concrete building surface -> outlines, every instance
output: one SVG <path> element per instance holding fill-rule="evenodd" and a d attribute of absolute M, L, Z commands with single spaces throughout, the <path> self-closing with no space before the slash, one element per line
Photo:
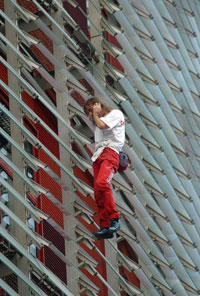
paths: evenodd
<path fill-rule="evenodd" d="M 200 295 L 200 101 L 200 0 L 0 0 L 0 197 L 0 296 L 80 296 L 139 296 L 189 296 Z M 99 223 L 93 188 L 93 174 L 91 156 L 94 151 L 93 127 L 83 111 L 84 101 L 95 95 L 124 113 L 126 121 L 126 138 L 124 150 L 129 155 L 129 165 L 126 171 L 116 173 L 112 181 L 112 185 L 121 225 L 113 240 L 95 241 L 92 233 L 99 228 Z"/>

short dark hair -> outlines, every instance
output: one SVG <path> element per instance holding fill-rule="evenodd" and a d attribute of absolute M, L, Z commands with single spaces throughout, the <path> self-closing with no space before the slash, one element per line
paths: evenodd
<path fill-rule="evenodd" d="M 109 112 L 113 110 L 114 109 L 102 100 L 97 97 L 94 96 L 94 97 L 89 98 L 84 104 L 83 108 L 85 113 L 87 114 L 86 109 L 87 111 L 87 106 L 90 105 L 94 105 L 96 103 L 100 103 L 102 108 L 109 113 Z"/>

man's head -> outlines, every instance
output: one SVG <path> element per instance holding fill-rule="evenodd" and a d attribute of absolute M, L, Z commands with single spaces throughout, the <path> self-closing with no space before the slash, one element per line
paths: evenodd
<path fill-rule="evenodd" d="M 100 115 L 101 116 L 99 117 L 104 116 L 112 110 L 113 108 L 109 106 L 104 102 L 98 98 L 97 97 L 93 97 L 89 99 L 85 102 L 85 103 L 83 108 L 85 113 L 89 116 L 90 119 L 94 118 L 93 117 L 93 108 L 95 104 L 100 104 L 101 108 Z"/>

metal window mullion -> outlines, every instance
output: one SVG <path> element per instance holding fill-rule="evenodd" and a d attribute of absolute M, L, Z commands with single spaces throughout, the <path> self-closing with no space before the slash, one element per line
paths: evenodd
<path fill-rule="evenodd" d="M 57 38 L 43 22 L 39 19 L 40 20 L 36 20 L 35 23 L 40 29 L 44 30 L 48 37 L 52 40 L 54 40 L 58 46 L 61 46 L 62 45 L 65 49 L 67 53 L 73 60 L 77 61 L 77 57 L 69 50 L 65 44 Z M 103 100 L 108 100 L 108 96 L 106 93 L 98 83 L 94 76 L 91 72 L 86 69 L 87 70 L 83 70 L 79 69 L 79 71 L 86 80 L 89 81 L 90 85 L 91 83 L 95 89 L 96 89 L 98 93 L 101 93 L 101 96 L 105 99 Z M 92 68 L 95 73 L 97 73 L 98 77 L 100 77 L 100 79 L 104 81 L 105 84 L 104 78 L 95 67 L 88 58 L 84 55 L 84 57 Z M 112 99 L 111 102 L 113 103 Z"/>
<path fill-rule="evenodd" d="M 152 158 L 152 156 L 147 148 L 147 147 L 140 137 L 131 124 L 127 124 L 126 127 L 126 131 L 128 136 L 130 137 L 131 143 L 133 143 L 133 146 L 134 148 L 137 152 L 137 154 L 141 155 L 150 161 L 156 165 L 157 165 L 157 162 L 153 156 Z M 154 139 L 154 143 L 157 145 L 157 141 L 156 144 Z"/>
<path fill-rule="evenodd" d="M 49 242 L 44 238 L 38 235 L 39 234 L 34 234 L 34 232 L 23 223 L 11 210 L 0 201 L 0 206 L 1 210 L 9 216 L 20 228 L 24 230 L 31 239 L 32 240 L 33 240 L 40 249 L 45 245 L 48 246 L 50 245 L 50 242 Z"/>
<path fill-rule="evenodd" d="M 63 204 L 54 197 L 50 192 L 46 192 L 45 194 L 48 199 L 63 212 L 63 214 L 67 216 L 72 215 L 63 205 Z M 47 218 L 48 220 L 49 218 L 49 223 L 56 229 L 60 231 L 61 231 L 61 229 L 54 220 L 53 220 L 48 217 Z M 71 239 L 68 234 L 65 233 L 63 237 L 66 238 L 67 238 Z M 76 223 L 80 223 L 78 219 L 77 219 L 73 216 L 76 221 Z M 41 214 L 42 218 L 44 218 L 44 217 L 43 216 L 45 215 Z M 45 220 L 46 218 L 45 216 Z M 5 159 L 6 161 L 6 158 Z M 39 193 L 38 194 L 39 196 Z"/>
<path fill-rule="evenodd" d="M 152 135 L 157 142 L 157 143 L 163 145 L 161 146 L 165 147 L 165 156 L 169 163 L 171 168 L 176 165 L 180 171 L 186 172 L 185 171 L 181 162 L 170 143 L 173 142 L 174 144 L 174 140 L 177 138 L 176 135 L 172 139 L 172 136 L 170 140 L 169 135 L 169 134 L 166 128 L 165 128 L 164 132 L 162 129 L 159 133 L 152 128 L 151 127 L 149 128 L 152 134 Z M 179 145 L 180 148 L 180 150 L 182 146 Z M 174 132 L 173 131 L 173 136 L 174 136 Z M 172 130 L 171 126 L 170 129 L 171 130 Z M 165 173 L 167 171 L 166 169 Z M 168 126 L 170 126 L 169 124 Z M 179 144 L 179 142 L 177 143 Z"/>
<path fill-rule="evenodd" d="M 197 194 L 192 187 L 193 191 L 192 193 L 189 189 L 189 193 L 188 191 L 188 188 L 190 188 L 187 184 L 183 184 L 186 183 L 185 181 L 183 182 L 180 177 L 179 179 L 178 176 L 174 173 L 173 172 L 173 167 L 170 165 L 166 171 L 166 175 L 167 179 L 173 188 L 176 192 L 177 193 L 178 192 L 174 189 L 177 188 L 177 183 L 179 186 L 179 188 L 184 188 L 188 194 L 188 195 L 190 194 L 193 198 L 194 200 L 193 202 L 195 205 L 198 213 L 198 209 L 200 209 L 199 198 L 198 200 Z M 163 153 L 163 165 L 164 163 L 166 164 L 168 159 L 167 158 Z M 172 192 L 168 193 L 169 197 L 169 199 L 171 195 L 172 197 L 171 193 Z M 163 180 L 159 180 L 160 185 L 162 181 Z M 164 181 L 163 186 L 167 184 Z M 160 154 L 159 156 L 159 160 L 161 161 Z M 176 193 L 177 199 L 178 197 L 178 195 Z M 171 203 L 172 201 L 172 205 L 173 203 L 173 199 L 172 199 Z M 157 158 L 156 155 L 153 157 Z M 170 172 L 169 170 L 170 167 Z M 183 205 L 185 208 L 184 204 Z M 153 154 L 154 156 L 154 153 Z M 157 177 L 158 179 L 158 176 Z"/>
<path fill-rule="evenodd" d="M 51 63 L 59 69 L 65 70 L 63 74 L 65 74 L 67 79 L 66 82 L 66 83 L 69 81 L 73 83 L 75 87 L 77 87 L 81 95 L 88 97 L 89 95 L 89 91 L 87 91 L 81 83 L 68 71 L 65 65 L 65 63 L 61 63 L 61 61 L 55 58 L 55 56 L 41 43 L 40 43 L 36 45 L 36 46 L 49 61 L 51 61 Z"/>
<path fill-rule="evenodd" d="M 29 164 L 35 171 L 38 171 L 39 169 L 37 165 L 27 152 L 14 140 L 0 127 L 0 134 L 11 144 L 19 151 Z"/>
<path fill-rule="evenodd" d="M 110 44 L 109 43 L 105 38 L 101 31 L 99 30 L 91 19 L 85 12 L 81 7 L 80 5 L 79 7 L 78 7 L 81 12 L 84 16 L 90 23 L 90 25 L 94 27 L 97 32 L 102 38 L 102 39 L 106 44 Z M 102 53 L 98 51 L 91 42 L 85 34 L 81 29 L 81 27 L 79 30 L 83 36 L 87 39 L 89 44 L 93 47 L 94 47 L 97 52 L 99 56 L 101 56 L 102 59 L 107 63 L 107 62 L 104 57 Z M 56 1 L 58 0 L 53 0 L 54 4 L 55 2 L 56 4 L 61 10 L 64 15 L 68 14 L 67 13 L 65 9 Z M 101 18 L 103 18 L 103 16 L 101 13 Z M 94 7 L 96 6 L 92 3 Z M 106 22 L 105 18 L 104 19 Z"/>
<path fill-rule="evenodd" d="M 50 84 L 58 89 L 59 92 L 65 92 L 65 90 L 60 87 L 55 80 L 50 76 L 46 70 L 41 67 L 42 66 L 37 65 L 37 67 L 36 67 L 40 74 L 46 79 L 47 79 Z M 17 28 L 17 31 L 20 35 L 24 41 L 28 46 L 29 47 L 31 46 L 31 42 L 27 41 L 28 39 L 26 35 L 20 29 L 14 25 L 12 21 L 0 10 L 0 14 L 8 21 L 11 26 L 15 29 Z M 25 57 L 18 51 L 16 49 L 6 38 L 0 35 L 1 37 L 9 46 L 17 55 L 19 55 L 22 60 L 27 66 L 30 70 L 30 66 L 29 63 Z M 36 44 L 36 45 L 40 50 L 43 49 L 43 51 L 45 47 L 40 44 L 41 45 Z M 54 65 L 56 64 L 55 59 L 55 58 L 50 59 L 54 61 Z M 80 84 L 78 81 L 75 83 Z M 77 79 L 73 78 L 71 79 L 75 80 Z M 46 55 L 48 54 L 43 53 Z M 47 51 L 49 52 L 48 49 Z M 48 76 L 48 80 L 47 78 Z M 61 66 L 61 63 L 60 64 Z M 72 78 L 72 75 L 71 76 Z"/>
<path fill-rule="evenodd" d="M 37 121 L 37 123 L 41 124 L 46 130 L 49 133 L 59 142 L 62 146 L 78 163 L 80 167 L 84 170 L 87 168 L 83 165 L 83 163 L 72 150 L 67 147 L 67 146 L 53 130 L 49 128 L 49 126 L 33 111 L 24 101 L 19 99 L 19 98 L 11 89 L 7 87 L 8 86 L 1 81 L 0 80 L 0 85 L 2 85 L 17 102 L 30 114 L 34 121 Z"/>
<path fill-rule="evenodd" d="M 151 277 L 153 274 L 156 278 L 158 277 L 160 281 L 164 282 L 162 283 L 168 286 L 168 283 L 158 271 L 158 269 L 157 269 L 149 255 L 143 247 L 140 241 L 139 240 L 135 240 L 130 237 L 128 237 L 127 240 L 132 248 L 136 253 L 139 259 L 141 260 L 142 264 L 140 264 L 142 267 L 143 272 L 145 272 L 148 276 L 150 281 L 151 281 Z M 168 245 L 167 247 L 169 247 Z"/>
<path fill-rule="evenodd" d="M 118 296 L 116 293 L 108 283 L 101 275 L 101 274 L 94 269 L 93 266 L 90 265 L 90 269 L 92 270 L 93 274 L 97 276 L 101 281 L 108 289 L 112 294 L 113 295 Z"/>
<path fill-rule="evenodd" d="M 84 182 L 83 184 L 67 169 L 55 155 L 40 142 L 37 138 L 32 135 L 32 137 L 37 144 L 36 146 L 40 147 L 66 174 L 69 178 L 73 180 L 78 187 L 80 187 L 86 196 L 88 195 L 88 192 L 86 190 L 87 186 Z M 8 165 L 14 169 L 17 174 L 22 177 L 22 178 L 25 182 L 29 186 L 33 189 L 36 194 L 38 195 L 38 193 L 34 187 L 29 179 L 25 177 L 25 175 L 18 169 L 14 166 L 13 165 L 11 161 L 9 161 L 1 152 L 1 156 Z M 29 136 L 30 134 L 30 132 L 12 115 L 10 113 L 7 109 L 0 104 L 0 109 L 2 109 L 10 118 L 12 120 Z"/>
<path fill-rule="evenodd" d="M 180 252 L 182 252 L 182 256 L 184 253 L 185 258 L 189 258 L 187 259 L 188 261 L 191 260 L 194 264 L 194 258 L 190 255 L 192 255 L 189 248 L 186 249 L 183 244 L 179 237 L 177 235 L 173 227 L 173 223 L 172 225 L 168 223 L 163 223 L 163 221 L 160 221 L 160 225 L 163 230 L 163 232 L 166 236 L 167 238 L 168 236 L 172 244 L 172 248 L 173 248 L 175 253 L 180 255 Z M 177 216 L 174 210 L 170 204 L 166 199 L 165 204 L 161 198 L 159 203 L 162 208 L 167 208 L 169 209 L 163 211 L 170 217 L 171 215 L 173 220 L 173 213 Z M 168 207 L 166 203 L 166 202 L 168 202 Z M 199 259 L 198 260 L 199 262 Z M 197 264 L 197 261 L 196 262 Z"/>
<path fill-rule="evenodd" d="M 56 256 L 60 259 L 66 264 L 69 265 L 69 266 L 77 271 L 78 271 L 79 275 L 80 276 L 84 278 L 86 280 L 84 281 L 90 282 L 94 285 L 96 285 L 89 280 L 91 279 L 88 279 L 82 271 L 71 262 L 71 260 L 66 257 L 67 256 L 63 254 L 58 248 L 53 245 L 49 246 L 49 247 Z M 74 240 L 73 242 L 77 244 Z M 79 244 L 78 247 L 80 247 Z"/>
<path fill-rule="evenodd" d="M 130 101 L 128 102 L 129 101 L 125 102 L 122 105 L 123 110 L 125 111 L 127 115 L 130 119 L 131 122 L 133 126 L 137 126 L 137 130 L 136 128 L 138 134 L 142 134 L 143 136 L 147 138 L 152 139 L 152 135 L 151 131 L 147 127 L 142 119 L 140 115 L 131 104 Z M 151 160 L 156 166 L 156 164 L 155 160 L 153 161 L 152 157 Z M 154 143 L 158 144 L 156 143 L 158 143 L 154 138 Z M 149 160 L 150 160 L 148 156 L 147 158 Z M 155 124 L 157 123 L 155 122 L 154 122 Z"/>
<path fill-rule="evenodd" d="M 105 82 L 104 79 L 99 72 L 94 66 L 87 58 L 85 55 L 84 56 L 87 60 L 90 65 L 100 78 L 102 80 Z M 111 67 L 110 65 L 104 58 L 101 54 L 101 53 L 98 52 L 96 48 L 95 49 L 98 53 L 103 59 L 105 63 L 106 63 L 109 68 Z M 63 31 L 61 27 L 56 23 L 58 25 L 56 25 L 59 30 L 63 33 L 62 31 Z M 86 16 L 83 10 L 80 11 L 87 17 L 85 18 L 88 18 L 87 14 Z M 47 12 L 46 15 L 48 15 L 49 18 L 51 18 L 48 14 Z M 88 41 L 89 43 L 90 41 L 87 37 Z M 115 95 L 113 92 L 113 96 L 115 97 Z M 35 4 L 38 2 L 35 3 L 35 0 L 33 0 Z M 38 7 L 41 5 L 37 4 Z M 83 32 L 84 36 L 86 35 Z M 59 6 L 60 8 L 62 7 L 60 6 Z M 80 48 L 79 49 L 80 51 Z"/>
<path fill-rule="evenodd" d="M 98 33 L 100 35 L 101 35 L 103 42 L 109 46 L 109 43 L 105 38 L 102 33 L 96 26 L 91 19 L 84 11 L 79 5 L 79 9 L 86 19 L 89 20 L 91 26 L 93 26 Z M 79 32 L 81 32 L 81 33 L 88 41 L 91 46 L 94 47 L 97 52 L 105 62 L 107 62 L 101 52 L 98 51 L 91 42 L 85 34 L 81 29 L 82 28 L 79 28 Z M 68 16 L 67 12 L 66 11 L 57 1 L 58 0 L 53 0 L 54 4 L 55 2 L 56 4 L 61 10 L 63 14 L 64 15 Z M 116 46 L 116 50 L 118 49 Z M 103 15 L 100 16 L 103 17 Z M 120 48 L 119 51 L 120 53 Z"/>
<path fill-rule="evenodd" d="M 30 46 L 30 43 L 25 35 L 19 27 L 15 25 L 5 13 L 1 10 L 0 9 L 0 14 L 13 28 L 21 37 L 24 41 L 27 46 Z"/>
<path fill-rule="evenodd" d="M 26 184 L 29 188 L 31 188 L 36 195 L 39 196 L 40 194 L 34 186 L 32 182 L 24 175 L 22 171 L 17 168 L 9 159 L 0 152 L 0 158 L 14 171 L 17 175 L 21 177 L 21 178 Z"/>
<path fill-rule="evenodd" d="M 66 233 L 54 220 L 50 219 L 48 222 L 61 234 L 64 239 L 74 241 L 72 242 L 77 244 L 71 237 L 67 234 Z M 51 250 L 57 254 L 57 255 L 63 262 L 68 263 L 68 259 L 67 258 L 67 262 L 65 256 L 58 250 L 53 246 L 50 246 Z M 93 269 L 94 273 L 97 274 L 97 275 L 104 284 L 103 278 L 99 275 L 97 271 Z M 113 291 L 111 287 L 107 284 L 108 289 L 113 293 Z M 81 248 L 82 250 L 82 248 L 78 245 L 80 249 Z M 116 295 L 115 293 L 112 295 Z"/>
<path fill-rule="evenodd" d="M 56 81 L 41 65 L 37 63 L 31 58 L 31 59 L 25 56 L 14 46 L 12 44 L 2 33 L 0 33 L 0 37 L 15 53 L 19 58 L 20 59 L 22 64 L 24 63 L 29 70 L 31 71 L 34 69 L 36 69 L 41 75 L 45 79 L 52 85 L 52 87 L 56 88 L 57 90 L 58 91 L 62 93 L 66 91 L 56 82 Z"/>
<path fill-rule="evenodd" d="M 167 211 L 167 207 L 166 207 L 162 210 L 164 211 L 166 216 L 169 217 L 171 223 L 176 231 L 180 231 L 181 229 L 181 234 L 186 233 L 188 237 L 192 238 L 192 232 L 189 232 L 185 229 L 184 224 L 182 224 L 180 219 L 176 212 L 176 209 L 184 209 L 183 205 L 182 204 L 178 198 L 176 193 L 172 187 L 171 187 L 170 183 L 171 182 L 167 183 L 168 181 L 162 177 L 159 177 L 157 180 L 158 183 L 162 186 L 163 183 L 163 186 L 168 186 L 166 187 L 171 189 L 167 192 L 169 201 L 172 207 L 172 209 Z M 196 242 L 198 242 L 198 239 L 195 239 Z M 171 215 L 171 217 L 174 217 L 170 219 L 170 214 Z M 187 211 L 186 212 L 187 214 Z M 196 226 L 197 228 L 197 225 Z"/>
<path fill-rule="evenodd" d="M 51 282 L 55 284 L 66 296 L 74 296 L 74 295 L 65 285 L 60 279 L 61 278 L 59 278 L 49 269 L 47 269 L 47 267 L 43 265 L 41 261 L 37 260 L 38 264 L 40 265 L 43 270 L 44 268 L 44 272 L 47 277 L 48 278 L 49 278 Z M 88 278 L 87 280 L 89 281 Z"/>
<path fill-rule="evenodd" d="M 81 141 L 78 135 L 75 131 L 62 117 L 53 106 L 52 106 L 47 102 L 45 100 L 28 82 L 20 76 L 18 74 L 1 56 L 0 58 L 0 62 L 2 62 L 12 73 L 12 74 L 16 76 L 28 90 L 30 90 L 33 95 L 33 96 L 37 97 L 40 102 L 43 103 L 52 114 L 54 114 L 55 117 L 62 122 L 71 133 L 81 142 Z"/>
<path fill-rule="evenodd" d="M 29 262 L 37 269 L 42 273 L 44 272 L 42 268 L 38 264 L 36 258 L 35 258 L 29 253 L 27 251 L 15 238 L 11 235 L 0 225 L 0 236 L 2 236 L 21 254 L 26 257 Z"/>
<path fill-rule="evenodd" d="M 131 294 L 132 292 L 129 288 L 128 284 L 127 284 L 125 279 L 121 276 L 117 270 L 115 270 L 115 269 L 109 261 L 99 250 L 91 241 L 90 243 L 95 251 L 96 251 L 105 262 L 112 270 L 116 275 L 122 282 L 127 288 L 130 292 Z M 140 290 L 136 287 L 135 287 L 139 292 L 142 295 Z"/>
<path fill-rule="evenodd" d="M 194 63 L 192 58 L 191 60 L 191 58 L 188 52 L 191 49 L 186 49 L 185 45 L 183 41 L 182 34 L 180 30 L 172 30 L 171 33 L 174 39 L 175 38 L 177 40 L 180 47 L 179 49 L 181 57 L 180 61 L 183 62 L 183 68 L 181 65 L 183 71 L 184 67 L 187 72 L 188 72 L 188 66 L 189 68 L 189 69 L 194 68 L 198 71 L 198 66 L 199 62 L 197 58 Z M 180 19 L 178 14 L 176 17 L 176 22 L 179 22 Z M 175 12 L 176 12 L 176 9 L 172 11 Z"/>
<path fill-rule="evenodd" d="M 147 244 L 151 244 L 155 250 L 156 252 L 158 252 L 157 248 L 155 249 L 155 246 L 152 240 L 154 237 L 153 233 L 157 235 L 161 240 L 166 241 L 167 241 L 167 238 L 166 237 L 162 232 L 158 225 L 147 211 L 146 207 L 145 207 L 141 205 L 139 210 L 137 206 L 136 212 L 135 210 L 136 217 L 134 217 L 134 222 L 131 223 L 134 225 L 135 225 L 135 229 L 139 228 L 138 233 L 140 233 L 143 238 L 144 241 L 147 241 L 146 245 Z M 131 217 L 129 218 L 130 222 L 132 220 L 133 222 L 133 217 Z"/>
<path fill-rule="evenodd" d="M 4 291 L 5 291 L 9 294 L 7 295 L 14 296 L 19 296 L 18 292 L 17 294 L 16 291 L 12 289 L 10 285 L 7 284 L 4 280 L 0 279 L 0 287 L 4 289 Z"/>
<path fill-rule="evenodd" d="M 72 241 L 75 245 L 76 244 L 78 243 L 66 233 L 55 221 L 50 218 L 49 219 L 48 221 L 53 228 L 61 234 L 64 239 Z M 77 269 L 70 261 L 67 257 L 60 252 L 57 248 L 52 245 L 49 245 L 49 247 L 62 261 L 68 265 L 72 266 L 73 268 Z M 20 245 L 12 240 L 14 239 L 9 237 L 9 236 L 3 228 L 1 230 L 1 226 L 0 225 L 0 229 L 3 236 L 4 237 L 10 241 L 11 239 L 13 247 L 17 247 L 17 248 L 24 256 L 24 250 L 22 250 Z M 27 253 L 25 253 L 26 258 L 33 263 L 36 268 L 39 269 L 40 272 L 44 273 L 44 271 L 36 264 L 38 263 L 33 261 L 35 260 L 31 258 L 34 258 Z M 85 276 L 79 269 L 78 271 L 84 278 Z M 80 249 L 84 252 L 85 252 L 82 248 L 82 247 L 78 245 L 79 249 Z M 1 204 L 0 202 L 0 206 L 1 208 Z M 68 215 L 70 214 L 69 212 Z"/>
<path fill-rule="evenodd" d="M 28 211 L 32 214 L 38 223 L 42 222 L 41 221 L 41 218 L 39 214 L 35 211 L 28 201 L 23 198 L 11 185 L 0 176 L 0 181 L 1 185 L 3 185 L 6 189 L 9 192 L 22 203 L 27 210 Z"/>
<path fill-rule="evenodd" d="M 178 25 L 179 30 L 175 31 L 172 31 L 172 35 L 174 34 L 178 34 L 180 39 L 179 41 L 180 47 L 180 51 L 183 53 L 182 51 L 184 51 L 186 52 L 182 55 L 184 56 L 188 54 L 185 48 L 186 48 L 184 43 L 184 41 L 182 37 L 183 34 L 187 34 L 185 32 L 185 27 L 182 26 L 182 22 L 181 19 L 180 14 L 177 9 L 173 9 L 173 10 L 174 11 L 170 10 L 170 15 L 172 15 L 174 20 L 175 20 Z M 187 61 L 189 61 L 188 58 Z"/>
<path fill-rule="evenodd" d="M 32 68 L 36 68 L 38 70 L 40 65 L 35 63 L 34 61 L 29 59 L 30 62 L 34 63 L 34 67 L 32 67 L 28 61 L 28 58 L 27 58 L 18 50 L 17 49 L 1 32 L 0 34 L 0 38 L 5 42 L 8 47 L 10 47 L 10 49 L 12 49 L 15 54 L 21 59 L 22 63 L 24 63 L 31 72 L 32 70 Z"/>
<path fill-rule="evenodd" d="M 45 92 L 39 84 L 30 73 L 26 68 L 22 67 L 20 68 L 22 76 L 24 76 L 32 86 L 35 90 L 37 90 L 40 94 L 47 102 L 53 106 L 55 106 L 53 102 Z"/>
<path fill-rule="evenodd" d="M 18 268 L 9 260 L 1 253 L 0 254 L 0 261 L 2 262 L 10 269 L 15 273 L 17 277 L 21 278 L 21 280 L 25 282 L 38 296 L 46 296 L 47 294 L 45 293 L 30 280 L 22 271 Z"/>
<path fill-rule="evenodd" d="M 150 280 L 147 275 L 141 268 L 141 266 L 138 266 L 138 268 L 134 268 L 134 272 L 138 277 L 141 281 L 143 277 L 144 279 L 145 277 L 145 282 L 149 284 L 148 285 L 152 287 L 153 286 Z M 119 252 L 119 249 L 115 246 L 111 240 L 108 240 L 108 242 L 116 252 L 118 255 L 122 260 L 124 262 L 129 266 L 129 263 L 128 263 L 126 258 L 120 250 Z M 94 225 L 98 228 L 98 226 L 94 221 Z"/>
<path fill-rule="evenodd" d="M 25 13 L 21 6 L 18 5 L 16 1 L 17 0 L 9 0 L 16 8 L 17 9 L 19 14 L 23 15 L 25 22 L 27 22 L 27 23 L 34 19 L 38 18 L 38 16 L 34 14 L 27 10 Z M 29 18 L 27 16 L 28 14 Z"/>
<path fill-rule="evenodd" d="M 22 246 L 3 228 L 0 224 L 0 233 L 4 238 L 10 242 L 13 247 L 17 249 L 20 254 L 26 257 L 29 262 L 43 275 L 47 275 L 48 273 L 48 276 L 51 282 L 57 287 L 65 293 L 65 295 L 73 296 L 71 292 L 66 290 L 67 289 L 55 275 L 52 274 L 42 262 L 35 258 L 26 251 L 23 246 Z M 12 293 L 11 296 L 13 296 Z"/>
<path fill-rule="evenodd" d="M 94 5 L 93 2 L 92 4 Z M 90 0 L 90 2 L 91 2 L 91 1 Z M 97 9 L 97 8 L 96 7 L 96 9 Z M 124 45 L 124 44 L 123 43 L 123 45 Z"/>
<path fill-rule="evenodd" d="M 156 241 L 160 242 L 164 244 L 169 244 L 169 241 L 167 237 L 160 231 L 159 235 L 155 232 L 153 232 L 147 223 L 141 223 L 141 220 L 143 220 L 140 215 L 140 217 L 129 219 L 129 220 L 134 228 L 135 230 L 141 238 L 145 247 L 145 249 L 149 249 L 153 252 L 154 252 L 158 253 L 158 249 L 154 241 Z M 159 229 L 158 227 L 157 225 L 157 229 Z"/>
<path fill-rule="evenodd" d="M 88 138 L 87 137 L 80 134 L 79 133 L 78 131 L 72 128 L 71 130 L 72 138 L 74 135 L 74 137 L 79 144 L 81 151 L 84 157 L 87 161 L 91 162 L 91 160 L 89 156 L 84 147 L 85 143 L 86 145 L 91 144 L 92 141 Z M 66 147 L 63 148 L 68 150 L 66 151 L 72 155 L 73 156 L 74 154 L 74 159 L 79 162 L 79 166 L 84 170 L 85 170 L 83 167 L 83 162 L 79 161 L 81 160 L 78 161 L 77 156 L 75 153 L 66 146 Z M 32 84 L 32 78 L 29 77 L 31 76 L 29 73 L 26 69 L 22 67 L 22 72 L 30 82 L 29 86 L 30 85 Z M 55 136 L 57 140 L 60 141 L 57 135 L 48 127 L 45 129 L 49 130 L 49 134 L 50 132 L 54 138 Z M 40 117 L 40 123 L 44 125 L 46 128 L 46 124 L 44 124 Z M 55 115 L 56 109 L 55 110 L 51 112 Z M 67 125 L 67 123 L 65 120 L 65 125 Z M 52 108 L 54 109 L 55 107 L 53 106 Z M 69 95 L 65 92 L 67 95 L 67 96 Z M 70 101 L 71 101 L 70 97 L 69 100 Z M 51 106 L 52 106 L 51 102 L 50 105 Z M 42 96 L 41 96 L 42 98 L 44 97 Z M 71 127 L 69 124 L 68 127 L 70 126 Z"/>
<path fill-rule="evenodd" d="M 76 29 L 80 29 L 79 26 L 67 11 L 64 9 L 63 8 L 60 4 L 60 3 L 55 0 L 52 1 L 57 4 L 55 5 L 61 9 L 63 14 L 62 16 L 63 18 L 63 15 L 66 17 L 70 24 L 71 23 Z"/>
<path fill-rule="evenodd" d="M 78 47 L 74 40 L 69 37 L 68 35 L 60 26 L 47 12 L 37 1 L 33 0 L 32 1 L 42 12 L 55 26 L 63 35 L 69 42 L 75 50 L 79 51 L 79 45 Z"/>

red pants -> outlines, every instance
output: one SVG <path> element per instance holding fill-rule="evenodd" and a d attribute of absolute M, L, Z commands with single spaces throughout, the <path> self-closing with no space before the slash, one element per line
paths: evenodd
<path fill-rule="evenodd" d="M 110 183 L 113 176 L 116 172 L 119 166 L 119 154 L 113 150 L 109 148 L 105 148 L 101 155 L 97 159 L 93 164 L 94 176 L 94 195 L 96 203 L 98 208 L 100 223 L 100 227 L 109 227 L 110 219 L 115 218 L 120 218 L 118 211 L 117 211 Z"/>

